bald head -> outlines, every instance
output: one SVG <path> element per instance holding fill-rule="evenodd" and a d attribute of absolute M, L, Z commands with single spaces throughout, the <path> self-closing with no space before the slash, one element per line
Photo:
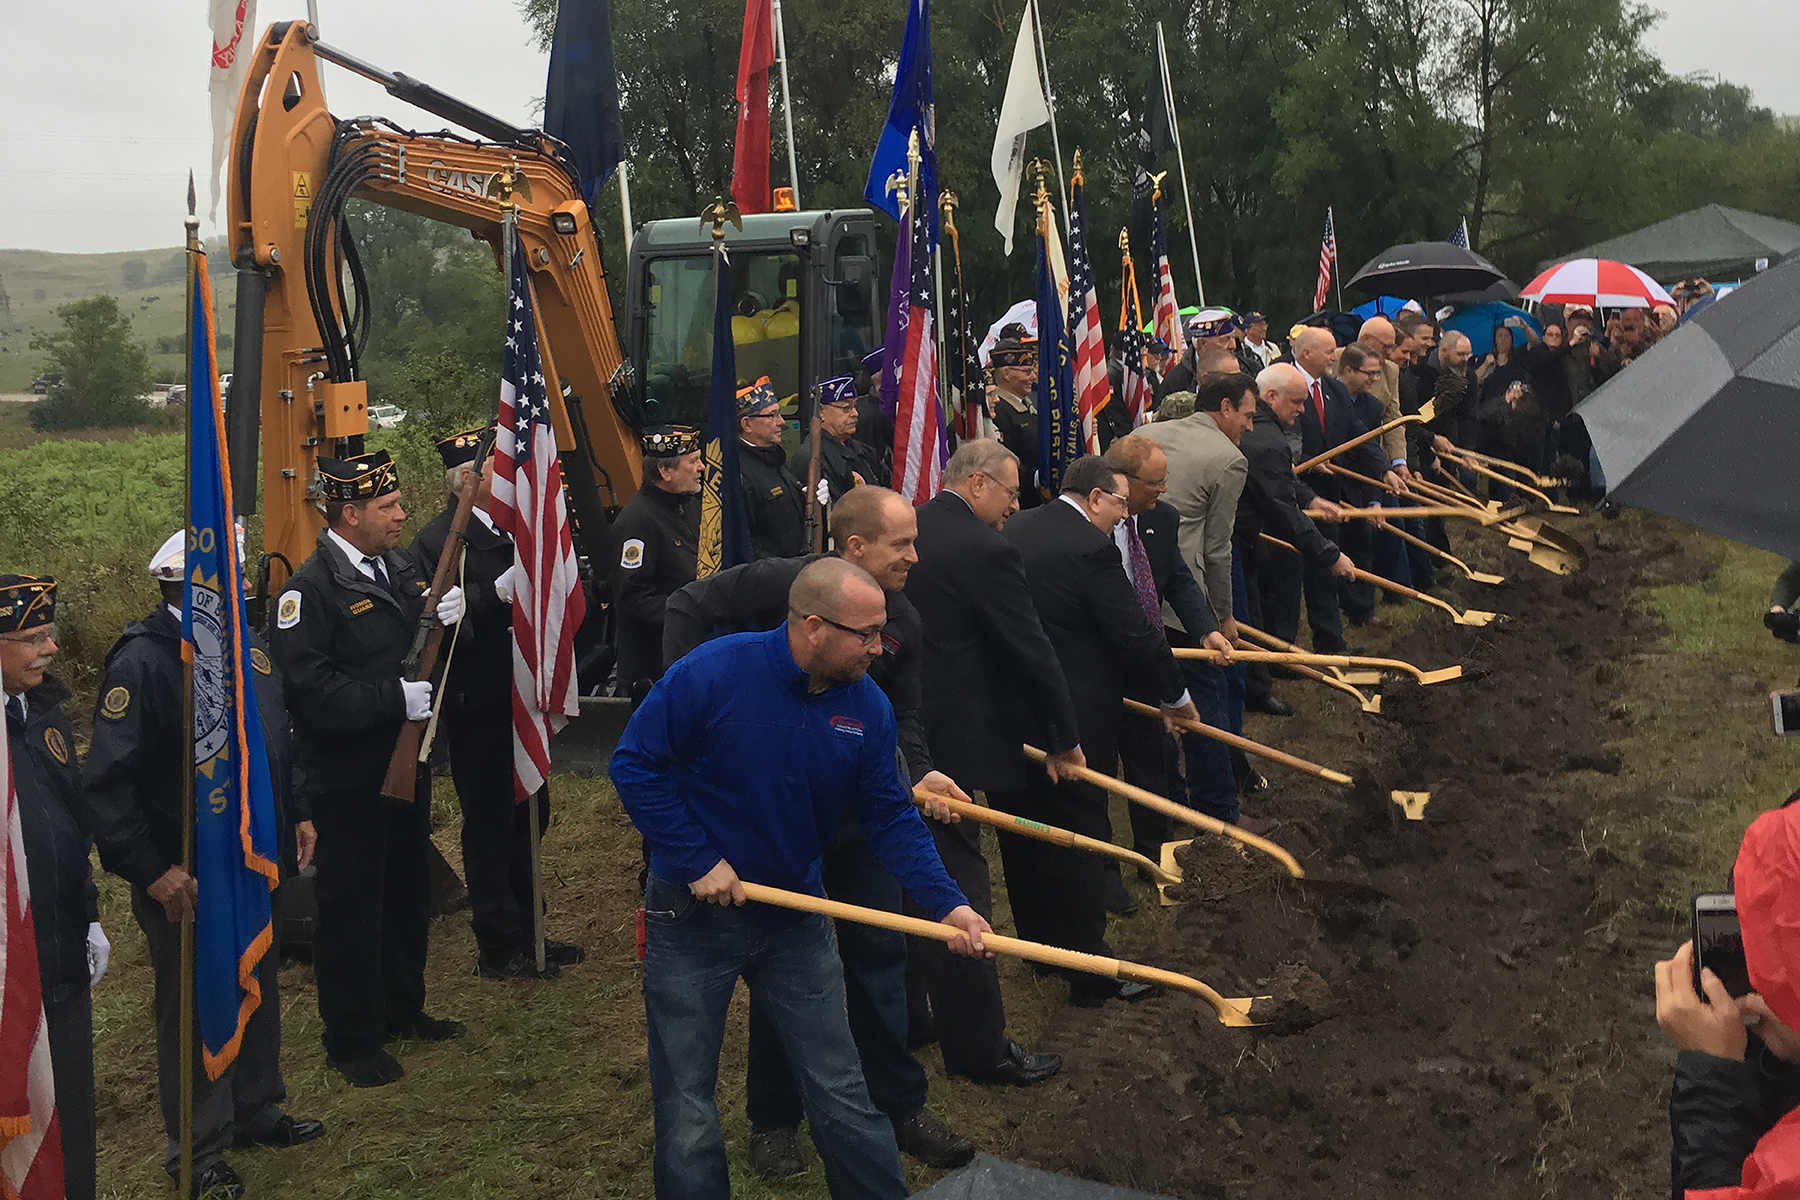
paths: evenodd
<path fill-rule="evenodd" d="M 1328 330 L 1315 326 L 1310 326 L 1303 329 L 1294 340 L 1293 351 L 1296 362 L 1310 376 L 1318 378 L 1326 374 L 1336 355 L 1337 348 L 1336 339 Z"/>
<path fill-rule="evenodd" d="M 880 633 L 886 617 L 886 597 L 874 578 L 860 567 L 839 558 L 822 558 L 803 568 L 790 589 L 787 643 L 796 665 L 809 676 L 808 690 L 815 693 L 860 679 L 883 650 Z"/>
<path fill-rule="evenodd" d="M 1384 358 L 1388 357 L 1394 349 L 1397 338 L 1395 327 L 1386 317 L 1374 316 L 1365 321 L 1359 331 L 1357 341 Z"/>
<path fill-rule="evenodd" d="M 1438 352 L 1440 365 L 1445 369 L 1453 371 L 1460 370 L 1466 365 L 1471 355 L 1472 345 L 1466 334 L 1456 330 L 1446 330 L 1442 335 Z"/>
<path fill-rule="evenodd" d="M 1265 368 L 1256 378 L 1262 400 L 1274 414 L 1284 427 L 1293 425 L 1307 399 L 1307 385 L 1299 369 L 1290 364 L 1278 363 Z"/>
<path fill-rule="evenodd" d="M 840 558 L 826 557 L 808 564 L 795 579 L 789 594 L 789 613 L 791 621 L 816 616 L 837 619 L 839 613 L 859 602 L 869 601 L 885 610 L 885 596 L 873 577 L 865 570 Z"/>

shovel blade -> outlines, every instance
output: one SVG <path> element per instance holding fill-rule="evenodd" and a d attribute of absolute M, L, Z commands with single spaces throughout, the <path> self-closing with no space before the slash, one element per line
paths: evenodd
<path fill-rule="evenodd" d="M 1381 696 L 1378 694 L 1365 698 L 1361 702 L 1361 708 L 1363 712 L 1371 714 L 1379 714 L 1381 710 Z"/>
<path fill-rule="evenodd" d="M 1177 850 L 1190 844 L 1193 838 L 1179 841 L 1166 842 L 1162 844 L 1159 856 L 1159 865 L 1164 874 L 1176 880 L 1180 880 L 1182 873 L 1174 855 Z M 1181 903 L 1169 894 L 1170 884 L 1159 881 L 1156 885 L 1159 905 L 1163 907 L 1171 907 Z"/>
<path fill-rule="evenodd" d="M 1465 569 L 1467 578 L 1474 582 L 1490 585 L 1499 585 L 1505 582 L 1504 576 L 1477 571 L 1470 569 Z"/>
<path fill-rule="evenodd" d="M 1402 810 L 1408 821 L 1423 821 L 1425 808 L 1431 797 L 1430 792 L 1412 792 L 1395 790 L 1390 792 L 1390 797 Z"/>
<path fill-rule="evenodd" d="M 1422 686 L 1446 682 L 1460 678 L 1464 672 L 1461 663 L 1441 669 L 1424 671 L 1419 672 L 1417 679 Z"/>
<path fill-rule="evenodd" d="M 1256 1002 L 1269 1000 L 1273 997 L 1250 997 L 1222 998 L 1224 1009 L 1218 1012 L 1218 1019 L 1222 1025 L 1235 1028 L 1250 1028 L 1259 1026 L 1266 1023 L 1255 1018 L 1253 1014 L 1253 1009 Z"/>
<path fill-rule="evenodd" d="M 1456 624 L 1475 627 L 1484 627 L 1499 619 L 1501 614 L 1476 610 L 1466 610 L 1456 616 Z"/>

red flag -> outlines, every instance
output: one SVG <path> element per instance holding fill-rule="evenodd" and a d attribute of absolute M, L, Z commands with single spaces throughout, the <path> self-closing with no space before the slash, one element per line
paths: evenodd
<path fill-rule="evenodd" d="M 60 1200 L 64 1195 L 63 1165 L 47 1024 L 43 1007 L 20 810 L 10 765 L 10 727 L 0 742 L 0 796 L 4 804 L 0 866 L 0 901 L 5 905 L 0 924 L 0 1113 L 0 1195 L 21 1200 Z"/>
<path fill-rule="evenodd" d="M 897 372 L 897 397 L 892 486 L 916 506 L 930 500 L 940 489 L 947 444 L 937 395 L 937 353 L 930 266 L 929 221 L 921 218 L 916 204 L 906 209 L 907 238 L 896 247 L 895 280 L 904 272 L 907 285 L 904 295 L 895 287 L 889 320 L 898 322 L 904 339 Z"/>
<path fill-rule="evenodd" d="M 736 129 L 731 194 L 741 213 L 769 212 L 771 203 L 769 174 L 770 146 L 768 73 L 774 62 L 771 0 L 746 0 L 736 91 L 739 109 Z"/>
<path fill-rule="evenodd" d="M 490 515 L 498 528 L 512 536 L 515 547 L 512 617 L 514 648 L 513 694 L 515 802 L 524 802 L 542 786 L 550 767 L 550 737 L 579 712 L 573 638 L 585 615 L 585 599 L 578 573 L 537 336 L 533 301 L 523 247 L 515 241 L 512 252 Z"/>
<path fill-rule="evenodd" d="M 1325 302 L 1329 292 L 1333 269 L 1338 253 L 1332 212 L 1329 206 L 1322 241 L 1319 263 L 1319 273 L 1315 291 L 1314 312 L 1323 311 Z"/>

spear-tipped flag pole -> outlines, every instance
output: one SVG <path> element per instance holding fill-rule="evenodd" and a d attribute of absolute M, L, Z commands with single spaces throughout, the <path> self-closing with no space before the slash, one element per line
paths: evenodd
<path fill-rule="evenodd" d="M 1185 340 L 1181 326 L 1179 307 L 1174 291 L 1161 209 L 1161 181 L 1163 175 L 1152 176 L 1151 208 L 1152 263 L 1156 283 L 1153 331 L 1173 353 L 1184 353 Z"/>
<path fill-rule="evenodd" d="M 1120 398 L 1135 430 L 1149 419 L 1154 390 L 1143 363 L 1143 352 L 1147 341 L 1142 330 L 1141 304 L 1127 230 L 1121 229 L 1119 237 L 1122 264 L 1121 301 L 1117 347 L 1121 356 Z"/>
<path fill-rule="evenodd" d="M 1068 336 L 1073 345 L 1072 377 L 1081 441 L 1086 453 L 1100 453 L 1099 412 L 1112 400 L 1097 292 L 1085 241 L 1086 234 L 1083 209 L 1083 175 L 1080 148 L 1074 154 L 1069 208 L 1067 213 L 1069 240 Z"/>
<path fill-rule="evenodd" d="M 897 286 L 891 295 L 888 347 L 891 355 L 898 344 L 898 365 L 893 374 L 896 384 L 895 432 L 892 487 L 916 506 L 929 500 L 939 490 L 947 446 L 939 404 L 937 354 L 930 267 L 929 223 L 922 210 L 926 198 L 912 190 L 923 185 L 919 169 L 921 157 L 916 135 L 909 149 L 909 173 L 895 188 L 902 211 L 902 239 L 897 243 L 894 279 L 908 281 L 903 294 Z"/>
<path fill-rule="evenodd" d="M 1036 293 L 1039 366 L 1037 483 L 1049 499 L 1059 491 L 1063 470 L 1081 454 L 1080 432 L 1073 392 L 1071 347 L 1067 331 L 1060 248 L 1053 211 L 1053 202 L 1044 182 L 1046 163 L 1039 159 L 1032 164 L 1039 180 L 1035 198 L 1037 213 L 1037 254 Z"/>
<path fill-rule="evenodd" d="M 989 165 L 1001 196 L 993 225 L 1003 238 L 1004 254 L 1011 255 L 1018 197 L 1026 161 L 1026 145 L 1029 132 L 1047 123 L 1050 115 L 1039 77 L 1033 49 L 1034 5 L 1027 1 L 1016 37 Z"/>
<path fill-rule="evenodd" d="M 703 466 L 700 527 L 697 549 L 697 573 L 701 578 L 749 561 L 753 557 L 739 471 L 739 433 L 735 357 L 731 331 L 732 314 L 730 272 L 724 229 L 728 220 L 742 230 L 742 219 L 735 206 L 720 198 L 701 215 L 701 228 L 712 225 L 715 308 L 709 402 L 703 437 Z"/>
<path fill-rule="evenodd" d="M 1315 312 L 1322 311 L 1326 299 L 1329 293 L 1338 252 L 1332 209 L 1328 206 L 1319 259 L 1319 266 L 1313 308 Z M 1341 288 L 1340 284 L 1340 309 L 1341 305 Z"/>

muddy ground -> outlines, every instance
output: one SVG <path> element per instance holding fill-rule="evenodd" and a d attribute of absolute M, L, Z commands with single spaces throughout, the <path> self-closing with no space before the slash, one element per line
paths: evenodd
<path fill-rule="evenodd" d="M 1433 612 L 1390 632 L 1352 639 L 1428 668 L 1463 662 L 1468 678 L 1427 688 L 1388 681 L 1379 717 L 1311 684 L 1277 684 L 1303 711 L 1285 722 L 1262 718 L 1248 732 L 1356 775 L 1353 793 L 1268 767 L 1277 789 L 1257 808 L 1283 818 L 1274 838 L 1301 858 L 1315 884 L 1292 884 L 1262 855 L 1249 860 L 1205 838 L 1186 855 L 1190 898 L 1147 940 L 1116 942 L 1122 956 L 1192 973 L 1230 996 L 1279 994 L 1284 1023 L 1250 1033 L 1221 1028 L 1202 1003 L 1185 995 L 1059 1014 L 1040 1041 L 1069 1060 L 1052 1084 L 1008 1096 L 1008 1143 L 993 1151 L 1037 1166 L 1171 1196 L 1231 1199 L 1298 1196 L 1651 1196 L 1667 1194 L 1666 1078 L 1671 1055 L 1650 1017 L 1648 961 L 1670 945 L 1670 923 L 1635 917 L 1620 903 L 1642 885 L 1627 866 L 1587 845 L 1583 827 L 1603 776 L 1621 769 L 1614 742 L 1629 719 L 1620 695 L 1624 666 L 1659 635 L 1656 620 L 1630 602 L 1634 588 L 1701 579 L 1713 565 L 1687 554 L 1673 527 L 1656 519 L 1584 524 L 1590 567 L 1566 579 L 1526 566 L 1521 555 L 1487 560 L 1512 578 L 1503 588 L 1451 582 L 1458 603 L 1513 616 L 1485 629 L 1462 628 Z M 1423 821 L 1407 821 L 1386 795 L 1393 788 L 1431 792 Z"/>

